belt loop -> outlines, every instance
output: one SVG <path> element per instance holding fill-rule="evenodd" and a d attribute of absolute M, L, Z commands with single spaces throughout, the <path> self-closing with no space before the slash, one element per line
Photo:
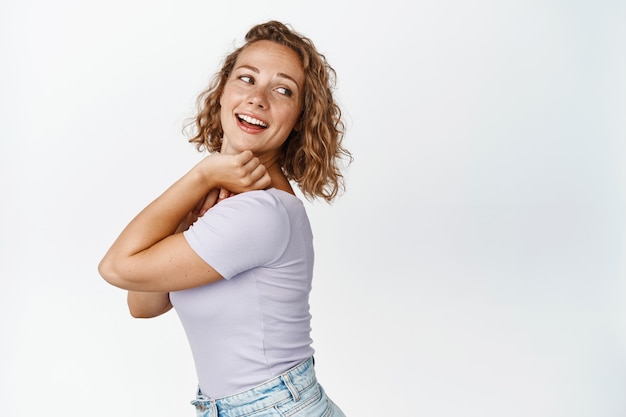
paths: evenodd
<path fill-rule="evenodd" d="M 192 401 L 191 400 L 191 404 L 195 406 L 198 411 L 203 413 L 204 416 L 209 417 L 219 417 L 218 409 L 216 404 L 216 400 L 210 399 L 197 399 Z M 204 413 L 204 412 L 208 410 L 208 413 Z M 206 403 L 210 403 L 207 405 Z"/>
<path fill-rule="evenodd" d="M 293 398 L 296 403 L 300 400 L 300 394 L 293 384 L 289 373 L 287 372 L 282 374 L 281 375 L 282 379 L 284 383 L 288 389 Z"/>

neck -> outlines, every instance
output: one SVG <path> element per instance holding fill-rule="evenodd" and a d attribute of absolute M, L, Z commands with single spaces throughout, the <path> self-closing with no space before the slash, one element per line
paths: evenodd
<path fill-rule="evenodd" d="M 291 185 L 289 181 L 283 172 L 277 161 L 274 161 L 269 164 L 264 164 L 271 179 L 271 183 L 270 188 L 275 188 L 287 192 L 291 194 L 295 194 Z"/>
<path fill-rule="evenodd" d="M 293 194 L 295 194 L 289 181 L 286 177 L 281 168 L 278 161 L 279 157 L 277 152 L 276 154 L 270 156 L 260 157 L 260 161 L 265 167 L 271 179 L 271 185 L 267 188 L 274 188 Z M 234 154 L 239 152 L 232 148 L 225 142 L 222 146 L 220 153 L 227 154 Z"/>

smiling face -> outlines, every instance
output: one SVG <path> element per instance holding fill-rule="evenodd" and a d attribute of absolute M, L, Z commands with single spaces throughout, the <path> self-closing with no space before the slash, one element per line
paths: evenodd
<path fill-rule="evenodd" d="M 265 164 L 275 160 L 281 147 L 296 125 L 302 110 L 304 79 L 304 73 L 301 61 L 296 53 L 287 47 L 271 41 L 264 40 L 253 43 L 242 50 L 225 85 L 220 101 L 221 108 L 220 112 L 221 122 L 224 134 L 221 152 L 229 154 L 250 150 Z"/>

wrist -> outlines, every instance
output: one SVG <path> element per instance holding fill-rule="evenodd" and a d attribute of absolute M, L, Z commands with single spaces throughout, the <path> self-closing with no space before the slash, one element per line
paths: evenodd
<path fill-rule="evenodd" d="M 188 174 L 200 193 L 203 195 L 209 191 L 219 186 L 216 181 L 216 177 L 214 168 L 214 155 L 209 155 L 203 159 L 191 169 L 191 170 Z"/>

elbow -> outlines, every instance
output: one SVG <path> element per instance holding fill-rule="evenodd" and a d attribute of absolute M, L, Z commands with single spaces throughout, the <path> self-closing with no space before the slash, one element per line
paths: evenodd
<path fill-rule="evenodd" d="M 98 271 L 101 277 L 108 283 L 116 287 L 123 289 L 129 289 L 130 283 L 125 280 L 122 274 L 120 274 L 118 268 L 116 268 L 113 262 L 105 256 L 101 261 L 98 266 Z"/>
<path fill-rule="evenodd" d="M 147 319 L 156 317 L 161 315 L 168 311 L 170 309 L 165 309 L 157 311 L 144 310 L 142 309 L 133 307 L 129 305 L 129 312 L 131 316 L 132 317 L 138 319 Z"/>
<path fill-rule="evenodd" d="M 127 299 L 127 302 L 130 315 L 135 318 L 144 318 L 142 319 L 157 317 L 169 311 L 172 307 L 168 293 L 138 293 L 129 291 Z"/>
<path fill-rule="evenodd" d="M 157 315 L 154 314 L 136 307 L 129 305 L 129 311 L 130 315 L 134 318 L 140 319 L 144 319 L 156 317 Z"/>
<path fill-rule="evenodd" d="M 98 266 L 98 272 L 103 279 L 108 283 L 117 287 L 116 282 L 119 280 L 111 264 L 105 256 L 100 262 Z"/>

